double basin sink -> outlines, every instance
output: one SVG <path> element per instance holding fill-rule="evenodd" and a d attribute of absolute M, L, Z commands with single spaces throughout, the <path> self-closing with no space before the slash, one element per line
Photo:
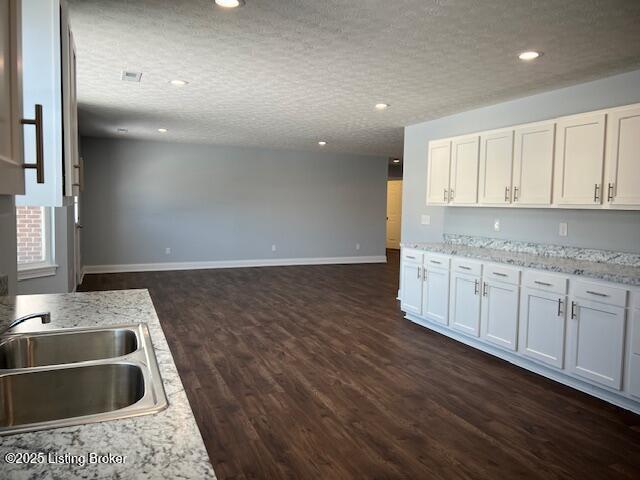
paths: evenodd
<path fill-rule="evenodd" d="M 136 324 L 103 328 L 69 328 L 29 333 L 6 334 L 0 337 L 0 435 L 90 423 L 155 413 L 164 409 L 168 405 L 147 325 Z"/>

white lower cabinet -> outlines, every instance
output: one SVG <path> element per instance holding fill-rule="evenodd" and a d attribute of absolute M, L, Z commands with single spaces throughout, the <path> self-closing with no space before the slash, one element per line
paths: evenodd
<path fill-rule="evenodd" d="M 480 330 L 480 277 L 455 272 L 452 274 L 450 304 L 450 326 L 455 329 L 474 336 L 479 336 Z"/>
<path fill-rule="evenodd" d="M 449 302 L 449 270 L 436 268 L 426 267 L 424 274 L 423 303 L 422 314 L 433 321 L 446 325 L 448 324 Z"/>
<path fill-rule="evenodd" d="M 420 263 L 409 261 L 403 261 L 401 268 L 402 272 L 402 296 L 401 307 L 404 311 L 420 315 L 422 311 L 423 281 L 422 283 L 422 267 Z"/>
<path fill-rule="evenodd" d="M 567 367 L 570 372 L 602 385 L 618 390 L 622 389 L 622 373 L 624 353 L 625 323 L 625 308 L 618 306 L 571 297 L 570 309 L 568 353 Z"/>
<path fill-rule="evenodd" d="M 489 342 L 511 350 L 516 350 L 517 344 L 518 311 L 519 297 L 519 286 L 490 280 L 484 280 L 482 288 L 481 327 L 482 331 L 482 337 Z"/>
<path fill-rule="evenodd" d="M 564 364 L 565 329 L 566 319 L 566 296 L 525 287 L 522 291 L 520 313 L 520 345 L 519 350 L 526 356 L 556 368 L 563 368 Z"/>

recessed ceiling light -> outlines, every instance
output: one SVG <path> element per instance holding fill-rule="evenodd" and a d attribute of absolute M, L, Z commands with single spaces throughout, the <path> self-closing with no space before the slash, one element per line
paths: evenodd
<path fill-rule="evenodd" d="M 525 61 L 530 61 L 540 57 L 541 53 L 536 51 L 526 51 L 519 54 L 519 59 Z"/>
<path fill-rule="evenodd" d="M 215 0 L 215 4 L 221 7 L 226 8 L 236 8 L 241 6 L 245 3 L 244 2 L 243 0 Z"/>
<path fill-rule="evenodd" d="M 325 141 L 320 141 L 319 140 L 318 145 L 323 146 L 324 146 L 328 143 Z"/>
<path fill-rule="evenodd" d="M 389 106 L 389 104 L 383 103 L 377 103 L 375 106 L 376 109 L 379 110 L 384 110 L 388 108 Z"/>
<path fill-rule="evenodd" d="M 394 158 L 393 163 L 396 164 L 400 163 L 400 159 L 395 159 Z"/>
<path fill-rule="evenodd" d="M 165 128 L 158 128 L 158 132 L 163 133 L 165 133 L 169 131 Z"/>
<path fill-rule="evenodd" d="M 190 83 L 184 80 L 176 79 L 173 80 L 172 79 L 169 83 L 174 86 L 184 86 Z"/>

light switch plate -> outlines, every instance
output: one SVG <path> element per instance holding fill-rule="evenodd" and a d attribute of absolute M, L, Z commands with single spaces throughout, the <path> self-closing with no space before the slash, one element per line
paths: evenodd
<path fill-rule="evenodd" d="M 500 230 L 500 219 L 495 219 L 494 222 L 494 226 L 493 224 L 494 231 L 499 232 Z"/>
<path fill-rule="evenodd" d="M 568 234 L 568 224 L 565 222 L 561 222 L 559 225 L 559 236 L 566 237 Z"/>
<path fill-rule="evenodd" d="M 430 215 L 422 215 L 421 218 L 421 224 L 424 225 L 429 225 L 430 223 Z"/>

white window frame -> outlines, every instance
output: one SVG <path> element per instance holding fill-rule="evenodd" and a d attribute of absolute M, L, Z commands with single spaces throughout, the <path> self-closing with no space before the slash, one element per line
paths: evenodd
<path fill-rule="evenodd" d="M 40 262 L 34 262 L 18 264 L 18 269 L 17 276 L 19 281 L 56 275 L 58 266 L 55 262 L 55 227 L 54 208 L 50 207 L 43 207 L 43 238 L 44 260 Z"/>

